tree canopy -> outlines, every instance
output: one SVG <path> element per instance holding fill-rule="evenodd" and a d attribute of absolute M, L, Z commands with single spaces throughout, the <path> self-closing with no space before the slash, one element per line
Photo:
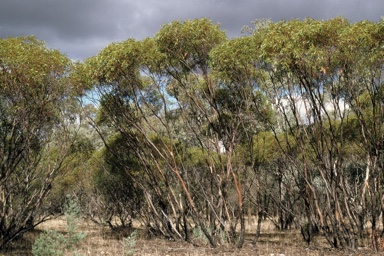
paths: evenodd
<path fill-rule="evenodd" d="M 80 63 L 73 63 L 57 51 L 47 49 L 43 43 L 32 37 L 4 39 L 0 41 L 0 168 L 0 212 L 2 219 L 0 226 L 3 244 L 36 224 L 46 216 L 37 209 L 59 194 L 67 184 L 79 178 L 84 186 L 67 186 L 83 207 L 83 213 L 99 223 L 108 223 L 113 229 L 117 225 L 131 225 L 133 218 L 139 219 L 153 234 L 193 242 L 193 232 L 201 231 L 210 245 L 214 247 L 226 242 L 243 247 L 247 221 L 253 215 L 258 215 L 257 241 L 262 218 L 269 218 L 278 229 L 300 228 L 306 242 L 311 243 L 311 233 L 319 229 L 331 246 L 355 249 L 365 236 L 369 221 L 375 247 L 377 243 L 380 216 L 383 212 L 384 94 L 383 84 L 384 50 L 384 21 L 352 23 L 342 17 L 323 21 L 311 19 L 274 22 L 258 21 L 248 35 L 229 39 L 219 25 L 206 18 L 172 22 L 163 26 L 154 37 L 141 40 L 130 39 L 108 45 L 98 54 Z M 22 216 L 13 217 L 16 207 L 15 202 L 32 206 L 21 211 Z M 42 202 L 53 186 L 53 196 Z M 78 108 L 81 100 L 92 104 Z M 24 184 L 18 191 L 14 184 Z"/>

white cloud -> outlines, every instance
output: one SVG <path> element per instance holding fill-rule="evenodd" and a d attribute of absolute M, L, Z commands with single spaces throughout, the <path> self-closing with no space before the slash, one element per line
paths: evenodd
<path fill-rule="evenodd" d="M 298 118 L 299 124 L 307 124 L 313 122 L 313 114 L 314 104 L 301 96 L 292 96 L 294 97 L 277 99 L 273 107 L 281 114 L 285 114 L 289 118 L 293 118 L 295 114 Z M 342 98 L 337 100 L 328 100 L 324 102 L 324 107 L 317 103 L 316 109 L 320 110 L 322 115 L 328 115 L 332 119 L 341 119 L 349 114 L 349 106 Z"/>

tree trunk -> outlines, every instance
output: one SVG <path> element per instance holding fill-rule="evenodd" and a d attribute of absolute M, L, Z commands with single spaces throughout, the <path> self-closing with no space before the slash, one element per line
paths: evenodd
<path fill-rule="evenodd" d="M 259 239 L 261 230 L 261 226 L 263 215 L 263 211 L 261 210 L 258 211 L 258 215 L 257 226 L 255 236 L 253 242 L 253 243 L 257 243 L 258 239 Z"/>

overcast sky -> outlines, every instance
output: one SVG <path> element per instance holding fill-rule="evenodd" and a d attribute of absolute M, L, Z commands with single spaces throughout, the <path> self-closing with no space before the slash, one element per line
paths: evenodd
<path fill-rule="evenodd" d="M 0 37 L 4 38 L 10 36 L 33 35 L 47 43 L 48 47 L 58 49 L 73 59 L 82 60 L 96 54 L 104 47 L 113 42 L 120 41 L 130 38 L 141 39 L 154 36 L 161 26 L 174 20 L 181 20 L 208 17 L 216 23 L 220 23 L 222 29 L 226 31 L 229 37 L 235 37 L 240 35 L 241 28 L 245 25 L 250 25 L 253 20 L 269 18 L 275 21 L 311 17 L 317 19 L 328 19 L 338 16 L 342 16 L 353 22 L 364 20 L 379 21 L 384 14 L 384 0 L 0 0 Z"/>

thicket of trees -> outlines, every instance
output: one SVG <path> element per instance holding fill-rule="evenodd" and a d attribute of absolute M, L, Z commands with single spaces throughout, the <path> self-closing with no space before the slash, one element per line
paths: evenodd
<path fill-rule="evenodd" d="M 109 45 L 97 55 L 80 64 L 73 64 L 56 51 L 47 50 L 42 43 L 33 38 L 3 39 L 0 46 L 1 129 L 0 162 L 1 166 L 0 187 L 1 241 L 3 245 L 59 211 L 67 197 L 76 198 L 84 215 L 101 224 L 106 223 L 113 227 L 131 225 L 133 218 L 140 220 L 152 234 L 190 241 L 193 230 L 201 230 L 213 248 L 225 241 L 243 247 L 246 221 L 252 215 L 258 216 L 257 241 L 262 218 L 269 218 L 278 229 L 300 228 L 309 244 L 311 231 L 318 229 L 331 246 L 355 249 L 370 229 L 375 247 L 382 231 L 378 222 L 383 211 L 384 95 L 383 83 L 384 45 L 384 21 L 376 23 L 365 21 L 352 24 L 341 17 L 326 21 L 308 19 L 277 22 L 258 21 L 240 38 L 228 39 L 219 26 L 206 19 L 177 21 L 164 25 L 154 37 L 138 41 L 133 39 Z"/>
<path fill-rule="evenodd" d="M 75 121 L 78 112 L 75 108 L 81 106 L 75 102 L 73 97 L 76 91 L 71 84 L 69 75 L 72 67 L 70 60 L 57 51 L 47 49 L 44 44 L 33 37 L 0 39 L 0 248 L 59 211 L 53 204 L 44 200 L 51 189 L 53 181 L 72 168 L 78 160 L 75 146 L 77 142 L 77 131 Z"/>

